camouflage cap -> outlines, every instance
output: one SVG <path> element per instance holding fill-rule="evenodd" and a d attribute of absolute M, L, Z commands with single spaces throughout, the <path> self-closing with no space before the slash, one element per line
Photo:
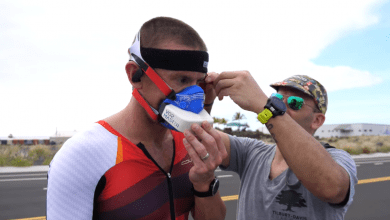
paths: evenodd
<path fill-rule="evenodd" d="M 313 97 L 315 103 L 319 109 L 323 114 L 325 114 L 327 109 L 328 101 L 326 89 L 319 82 L 312 78 L 305 75 L 295 75 L 293 76 L 288 78 L 280 82 L 274 83 L 270 85 L 272 87 L 277 90 L 280 86 L 284 86 L 294 88 L 305 93 L 312 97 Z"/>

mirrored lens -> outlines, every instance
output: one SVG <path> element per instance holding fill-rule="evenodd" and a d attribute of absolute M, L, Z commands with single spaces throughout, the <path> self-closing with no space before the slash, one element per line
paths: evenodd
<path fill-rule="evenodd" d="M 303 98 L 294 96 L 290 96 L 287 101 L 288 104 L 290 108 L 294 110 L 298 110 L 301 109 L 304 103 L 304 102 Z"/>
<path fill-rule="evenodd" d="M 271 96 L 275 96 L 280 99 L 283 100 L 283 95 L 276 93 L 272 93 Z"/>

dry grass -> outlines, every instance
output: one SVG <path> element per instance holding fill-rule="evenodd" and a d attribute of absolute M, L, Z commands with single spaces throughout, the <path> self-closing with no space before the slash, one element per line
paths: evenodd
<path fill-rule="evenodd" d="M 38 145 L 33 145 L 29 146 L 23 145 L 0 145 L 0 166 L 20 166 L 43 165 L 48 165 L 51 161 L 55 154 L 61 147 L 60 145 L 56 146 Z"/>
<path fill-rule="evenodd" d="M 327 142 L 331 145 L 339 149 L 342 149 L 354 155 L 362 154 L 367 154 L 379 152 L 390 152 L 390 136 L 354 136 L 356 137 L 336 138 L 325 138 L 320 140 L 326 142 Z"/>
<path fill-rule="evenodd" d="M 20 166 L 43 165 L 49 165 L 56 152 L 63 146 L 61 145 L 48 146 L 46 145 L 34 145 L 30 146 L 22 145 L 0 145 L 0 166 Z M 390 136 L 357 136 L 359 137 L 335 138 L 328 138 L 320 139 L 320 141 L 326 142 L 339 149 L 342 149 L 353 155 L 357 155 L 363 153 L 367 154 L 379 152 L 390 152 Z M 273 143 L 272 138 L 264 135 L 259 137 L 265 142 Z M 235 135 L 240 136 L 242 132 Z M 246 135 L 254 135 L 252 134 L 243 134 Z"/>

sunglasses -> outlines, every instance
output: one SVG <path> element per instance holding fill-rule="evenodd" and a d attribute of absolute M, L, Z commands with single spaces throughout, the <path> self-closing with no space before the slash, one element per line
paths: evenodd
<path fill-rule="evenodd" d="M 287 99 L 287 104 L 289 107 L 290 108 L 294 110 L 300 110 L 303 106 L 305 103 L 303 98 L 296 96 L 288 96 Z M 282 94 L 277 93 L 272 93 L 271 96 L 275 96 L 283 101 L 284 97 Z M 316 110 L 315 108 L 309 105 L 307 105 L 315 110 Z"/>

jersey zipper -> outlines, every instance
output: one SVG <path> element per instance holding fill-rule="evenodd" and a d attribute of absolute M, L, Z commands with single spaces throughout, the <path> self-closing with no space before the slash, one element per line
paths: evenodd
<path fill-rule="evenodd" d="M 141 142 L 137 144 L 137 148 L 138 146 L 144 153 L 164 174 L 167 178 L 168 188 L 169 192 L 170 210 L 171 216 L 171 220 L 175 220 L 175 216 L 174 199 L 172 182 L 171 175 L 174 163 L 175 155 L 175 143 L 173 139 L 173 154 L 170 169 L 168 173 L 163 169 L 158 164 L 149 153 L 145 147 Z"/>

